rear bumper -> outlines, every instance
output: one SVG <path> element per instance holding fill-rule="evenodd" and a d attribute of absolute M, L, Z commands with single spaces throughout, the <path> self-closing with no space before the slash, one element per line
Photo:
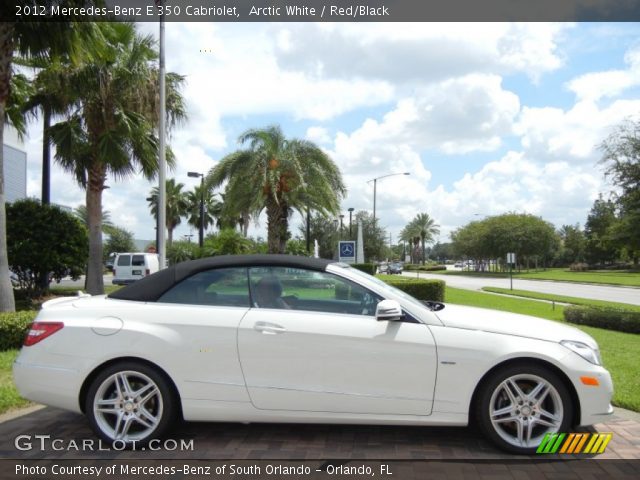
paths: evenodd
<path fill-rule="evenodd" d="M 79 393 L 82 383 L 81 377 L 76 370 L 25 363 L 17 359 L 13 366 L 13 373 L 15 384 L 21 396 L 35 402 L 81 413 L 79 402 Z"/>

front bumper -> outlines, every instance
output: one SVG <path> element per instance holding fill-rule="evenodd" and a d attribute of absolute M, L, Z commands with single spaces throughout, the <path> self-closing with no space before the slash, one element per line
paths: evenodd
<path fill-rule="evenodd" d="M 585 426 L 605 422 L 613 412 L 613 408 L 610 402 L 613 395 L 613 385 L 611 377 L 609 373 L 605 368 L 597 366 L 593 366 L 587 370 L 575 372 L 571 379 L 577 392 L 580 404 L 580 415 L 579 426 Z M 580 378 L 584 376 L 597 378 L 599 385 L 597 386 L 585 385 Z"/>

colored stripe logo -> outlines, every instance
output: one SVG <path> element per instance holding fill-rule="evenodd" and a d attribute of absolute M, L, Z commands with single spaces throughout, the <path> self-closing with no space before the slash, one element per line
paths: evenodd
<path fill-rule="evenodd" d="M 612 433 L 549 433 L 545 435 L 536 452 L 538 454 L 600 454 L 604 452 L 612 437 Z"/>

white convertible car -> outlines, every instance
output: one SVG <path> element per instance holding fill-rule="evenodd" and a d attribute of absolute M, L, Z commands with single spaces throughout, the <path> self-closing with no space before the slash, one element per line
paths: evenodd
<path fill-rule="evenodd" d="M 338 423 L 463 426 L 474 418 L 486 436 L 503 449 L 516 453 L 533 453 L 545 434 L 601 422 L 611 414 L 612 381 L 608 372 L 602 367 L 597 344 L 588 334 L 563 324 L 515 314 L 417 300 L 379 280 L 347 265 L 319 259 L 279 255 L 220 256 L 181 263 L 145 278 L 108 296 L 83 296 L 46 301 L 30 331 L 14 367 L 15 381 L 22 395 L 33 401 L 86 414 L 97 434 L 107 441 L 142 444 L 167 432 L 173 420 L 180 416 L 188 421 Z"/>

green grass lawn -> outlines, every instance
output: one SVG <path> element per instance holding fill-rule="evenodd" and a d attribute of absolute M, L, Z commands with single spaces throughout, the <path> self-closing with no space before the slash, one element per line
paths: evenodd
<path fill-rule="evenodd" d="M 630 304 L 574 297 L 535 292 L 524 290 L 510 289 L 494 287 L 483 287 L 482 290 L 488 292 L 498 293 L 506 295 L 558 302 L 575 305 L 606 307 L 616 308 L 634 311 L 640 311 L 640 306 Z"/>
<path fill-rule="evenodd" d="M 597 270 L 582 272 L 574 272 L 559 267 L 540 271 L 521 272 L 521 273 L 514 272 L 514 278 L 518 278 L 534 280 L 545 280 L 614 285 L 640 287 L 640 271 L 634 270 Z M 495 278 L 508 278 L 510 273 L 495 272 L 453 271 L 449 270 L 447 271 L 437 271 L 428 273 L 447 275 L 458 275 L 473 276 Z"/>
<path fill-rule="evenodd" d="M 13 362 L 18 353 L 18 350 L 10 350 L 0 352 L 0 414 L 10 410 L 26 406 L 31 403 L 27 400 L 21 398 L 14 384 L 11 370 Z"/>
<path fill-rule="evenodd" d="M 604 365 L 612 375 L 615 390 L 613 400 L 614 405 L 640 412 L 640 364 L 639 360 L 640 344 L 640 335 L 618 332 L 591 327 L 571 325 L 589 334 L 599 343 Z M 551 304 L 526 299 L 505 297 L 491 294 L 446 287 L 445 301 L 449 303 L 480 307 L 519 313 L 557 321 L 563 321 L 563 306 L 555 304 L 555 310 Z"/>

